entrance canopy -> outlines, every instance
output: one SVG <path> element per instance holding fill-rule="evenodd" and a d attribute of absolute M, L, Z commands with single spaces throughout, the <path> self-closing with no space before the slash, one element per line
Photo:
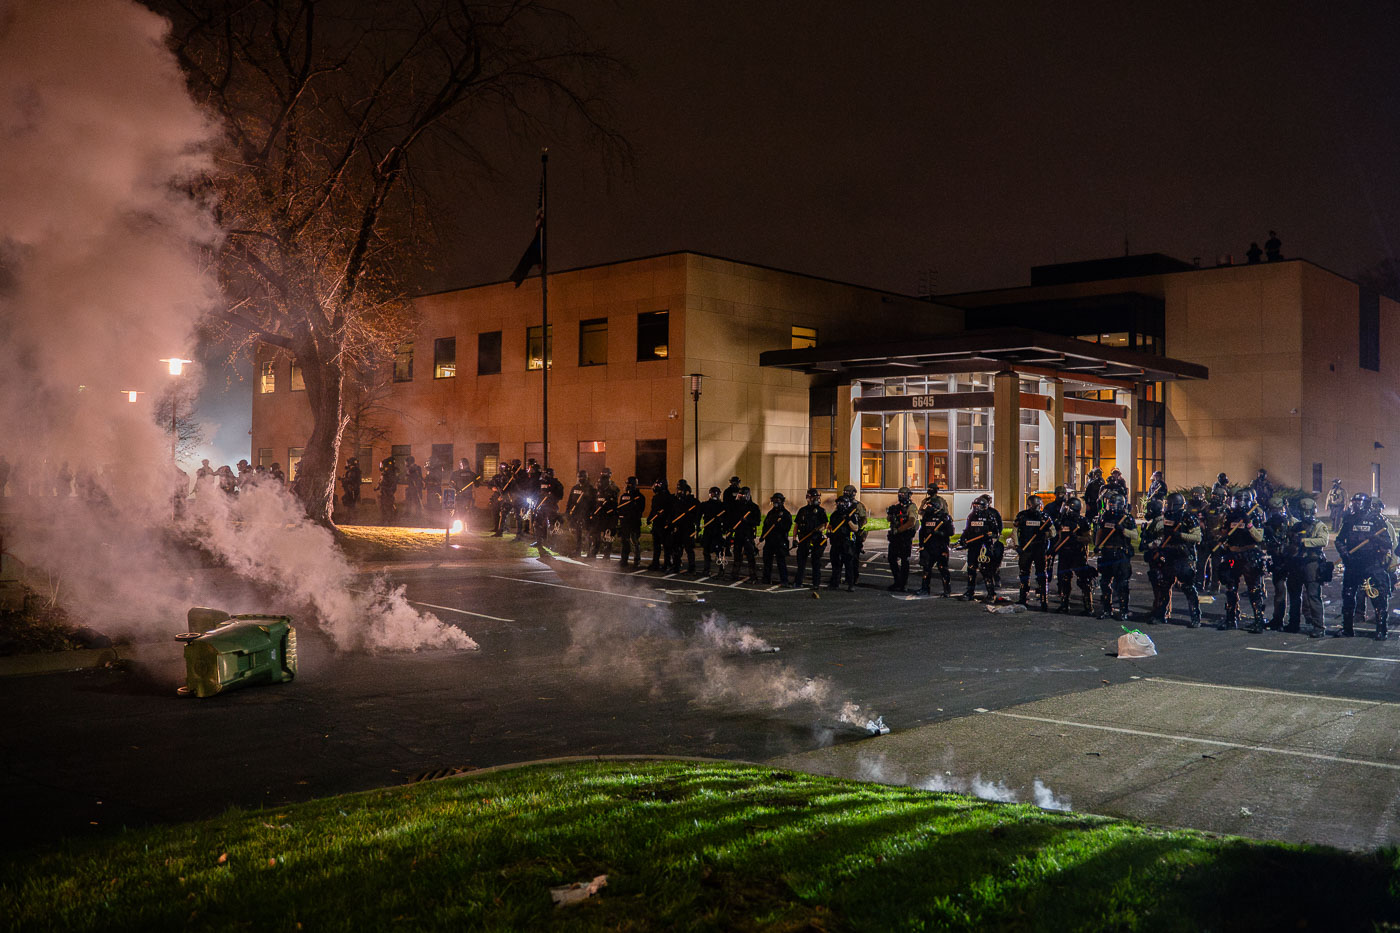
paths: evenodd
<path fill-rule="evenodd" d="M 1136 383 L 1208 378 L 1207 368 L 1198 364 L 1023 328 L 1001 328 L 870 344 L 836 344 L 803 349 L 761 352 L 759 364 L 815 374 L 833 374 L 847 379 L 882 378 L 925 372 L 1012 371 L 1090 385 L 1126 388 Z"/>

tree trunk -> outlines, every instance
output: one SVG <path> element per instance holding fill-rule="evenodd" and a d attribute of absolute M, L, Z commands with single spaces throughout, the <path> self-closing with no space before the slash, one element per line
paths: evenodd
<path fill-rule="evenodd" d="M 346 422 L 343 402 L 344 372 L 339 363 L 322 361 L 317 357 L 313 348 L 298 348 L 297 360 L 303 371 L 308 399 L 313 414 L 313 429 L 304 449 L 292 490 L 302 502 L 308 518 L 327 527 L 333 524 L 333 509 L 340 443 Z"/>

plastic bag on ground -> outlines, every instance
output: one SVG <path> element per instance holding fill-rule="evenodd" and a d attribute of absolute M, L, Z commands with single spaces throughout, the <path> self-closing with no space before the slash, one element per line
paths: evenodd
<path fill-rule="evenodd" d="M 1130 630 L 1124 629 L 1124 634 L 1118 638 L 1117 655 L 1119 659 L 1140 658 L 1155 656 L 1157 652 L 1155 645 L 1148 635 L 1139 630 Z"/>

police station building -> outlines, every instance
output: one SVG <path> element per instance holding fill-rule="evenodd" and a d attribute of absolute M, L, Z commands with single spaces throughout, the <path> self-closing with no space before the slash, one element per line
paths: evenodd
<path fill-rule="evenodd" d="M 701 491 L 737 475 L 761 497 L 855 484 L 872 509 L 891 501 L 898 487 L 940 483 L 960 516 L 974 496 L 990 491 L 998 508 L 1015 513 L 1027 492 L 1083 483 L 1089 468 L 1121 469 L 1135 493 L 1158 468 L 1172 487 L 1206 482 L 1222 471 L 1243 482 L 1264 466 L 1276 483 L 1321 490 L 1338 476 L 1349 490 L 1382 493 L 1400 479 L 1391 451 L 1400 451 L 1400 335 L 1396 303 L 1302 259 L 1202 269 L 1158 254 L 1034 268 L 1030 286 L 921 299 L 691 252 L 679 252 L 549 274 L 549 329 L 542 327 L 540 279 L 484 285 L 418 297 L 419 328 L 371 396 L 355 407 L 341 454 L 369 466 L 390 455 L 451 463 L 464 456 L 483 472 L 505 459 L 543 458 L 543 370 L 549 366 L 549 462 L 561 478 L 607 466 L 618 476 L 691 480 Z M 294 368 L 279 350 L 261 351 L 253 404 L 252 452 L 257 462 L 296 466 L 311 417 Z"/>

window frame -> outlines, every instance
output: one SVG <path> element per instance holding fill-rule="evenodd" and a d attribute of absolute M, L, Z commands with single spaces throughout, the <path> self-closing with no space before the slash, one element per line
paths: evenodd
<path fill-rule="evenodd" d="M 434 365 L 433 369 L 434 379 L 452 379 L 456 377 L 457 370 L 456 357 L 456 336 L 434 338 Z M 450 347 L 450 360 L 444 351 Z M 450 372 L 444 371 L 450 368 Z"/>
<path fill-rule="evenodd" d="M 578 364 L 579 368 L 606 365 L 608 361 L 608 321 L 607 317 L 580 320 L 579 325 L 578 356 Z M 589 342 L 587 339 L 590 335 L 596 338 L 601 333 L 602 342 L 600 359 L 586 358 L 585 349 Z"/>
<path fill-rule="evenodd" d="M 550 324 L 546 331 L 543 325 L 537 325 L 527 326 L 525 354 L 526 372 L 542 371 L 546 368 L 552 370 L 552 332 L 554 324 Z M 536 341 L 541 341 L 541 357 L 533 356 L 533 346 Z M 534 363 L 538 358 L 539 364 Z"/>
<path fill-rule="evenodd" d="M 637 316 L 637 362 L 663 361 L 669 359 L 669 310 L 657 310 L 645 312 L 639 312 Z M 658 331 L 664 333 L 664 341 L 658 345 L 654 337 Z"/>
<path fill-rule="evenodd" d="M 477 376 L 498 375 L 502 372 L 502 360 L 503 334 L 501 330 L 478 333 L 478 347 Z M 494 361 L 494 368 L 484 368 L 490 361 Z"/>
<path fill-rule="evenodd" d="M 395 349 L 391 378 L 394 383 L 412 382 L 414 377 L 414 341 L 409 340 L 402 343 Z"/>

